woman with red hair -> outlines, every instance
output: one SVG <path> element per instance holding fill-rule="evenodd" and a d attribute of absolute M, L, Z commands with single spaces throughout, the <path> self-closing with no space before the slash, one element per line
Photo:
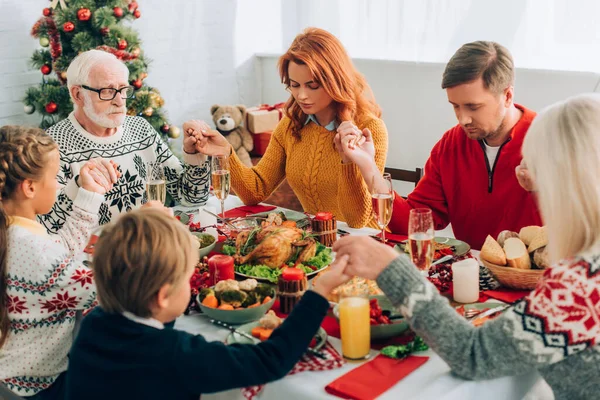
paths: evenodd
<path fill-rule="evenodd" d="M 305 211 L 313 214 L 324 211 L 333 213 L 337 219 L 347 222 L 350 227 L 363 227 L 372 220 L 372 209 L 369 189 L 356 165 L 349 160 L 333 141 L 337 133 L 343 134 L 354 133 L 358 139 L 363 136 L 363 131 L 368 130 L 376 148 L 375 160 L 379 170 L 383 172 L 387 151 L 387 130 L 382 120 L 380 108 L 375 102 L 370 88 L 362 74 L 357 71 L 340 41 L 329 32 L 316 28 L 309 28 L 296 37 L 289 49 L 279 60 L 278 66 L 282 82 L 291 94 L 284 107 L 284 116 L 274 131 L 265 154 L 256 166 L 249 168 L 240 161 L 225 138 L 202 121 L 191 120 L 184 124 L 184 130 L 195 138 L 197 151 L 209 155 L 230 154 L 231 185 L 245 204 L 256 204 L 267 198 L 286 178 L 300 201 Z"/>

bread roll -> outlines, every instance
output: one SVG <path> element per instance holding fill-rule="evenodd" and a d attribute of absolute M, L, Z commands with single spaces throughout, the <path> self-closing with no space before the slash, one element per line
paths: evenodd
<path fill-rule="evenodd" d="M 546 229 L 545 227 L 541 227 L 536 234 L 532 239 L 528 246 L 529 246 L 528 251 L 531 253 L 538 249 L 542 247 L 547 246 L 548 242 L 548 238 L 547 234 Z"/>
<path fill-rule="evenodd" d="M 509 266 L 514 268 L 521 269 L 531 269 L 531 262 L 529 254 L 525 245 L 521 239 L 515 238 L 508 238 L 505 242 L 504 250 L 506 254 L 506 258 Z"/>
<path fill-rule="evenodd" d="M 480 254 L 481 258 L 494 264 L 503 266 L 507 264 L 506 255 L 502 248 L 494 238 L 488 235 L 482 248 Z"/>
<path fill-rule="evenodd" d="M 541 227 L 537 226 L 528 226 L 523 228 L 522 228 L 519 233 L 519 237 L 527 247 L 530 244 L 532 239 L 536 236 Z"/>
<path fill-rule="evenodd" d="M 505 240 L 512 237 L 515 238 L 519 238 L 519 234 L 515 232 L 507 230 L 500 232 L 497 239 L 498 244 L 502 247 L 504 246 Z"/>
<path fill-rule="evenodd" d="M 548 255 L 547 246 L 545 246 L 535 250 L 534 253 L 533 257 L 534 263 L 538 268 L 543 269 L 550 267 L 549 257 Z"/>

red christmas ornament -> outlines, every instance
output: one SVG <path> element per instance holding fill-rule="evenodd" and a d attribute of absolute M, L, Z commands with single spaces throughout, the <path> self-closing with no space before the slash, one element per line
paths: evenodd
<path fill-rule="evenodd" d="M 66 32 L 71 32 L 75 29 L 75 25 L 72 22 L 68 21 L 63 24 L 63 30 Z"/>
<path fill-rule="evenodd" d="M 53 102 L 48 102 L 50 103 L 46 104 L 45 109 L 47 113 L 52 114 L 56 112 L 58 108 L 58 106 L 57 104 Z"/>
<path fill-rule="evenodd" d="M 51 15 L 52 15 L 52 9 L 48 8 L 44 8 L 43 11 L 43 15 L 47 17 Z"/>
<path fill-rule="evenodd" d="M 141 13 L 139 9 L 136 9 L 133 13 L 134 17 L 137 19 L 141 17 Z"/>
<path fill-rule="evenodd" d="M 91 12 L 89 9 L 85 8 L 80 8 L 82 9 L 78 10 L 77 15 L 78 20 L 83 21 L 88 21 L 91 17 Z"/>
<path fill-rule="evenodd" d="M 160 127 L 162 133 L 166 134 L 168 133 L 170 129 L 169 125 L 165 123 L 165 124 L 162 125 L 161 128 Z"/>
<path fill-rule="evenodd" d="M 115 17 L 120 18 L 123 16 L 123 9 L 119 7 L 114 7 L 113 9 L 113 13 Z"/>
<path fill-rule="evenodd" d="M 142 86 L 142 80 L 138 79 L 136 80 L 131 82 L 132 86 L 134 86 L 135 89 L 140 89 Z"/>
<path fill-rule="evenodd" d="M 118 49 L 123 50 L 125 50 L 127 48 L 128 44 L 126 40 L 124 39 L 120 39 L 118 43 Z"/>
<path fill-rule="evenodd" d="M 51 73 L 52 69 L 49 65 L 46 64 L 42 66 L 40 70 L 41 70 L 42 74 L 47 75 L 49 75 Z"/>
<path fill-rule="evenodd" d="M 138 4 L 135 0 L 128 5 L 128 8 L 131 13 L 132 12 L 138 8 Z M 135 17 L 138 18 L 140 17 Z"/>
<path fill-rule="evenodd" d="M 110 28 L 106 27 L 102 27 L 100 30 L 101 35 L 103 36 L 107 36 L 109 34 L 110 30 Z"/>

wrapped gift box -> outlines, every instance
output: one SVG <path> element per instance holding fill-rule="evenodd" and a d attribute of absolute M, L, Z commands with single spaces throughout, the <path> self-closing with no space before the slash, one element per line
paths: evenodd
<path fill-rule="evenodd" d="M 262 133 L 254 134 L 253 137 L 254 148 L 251 153 L 251 154 L 256 156 L 260 156 L 264 155 L 271 138 L 272 132 L 264 132 Z"/>
<path fill-rule="evenodd" d="M 246 126 L 249 131 L 255 134 L 261 134 L 265 132 L 273 131 L 283 116 L 283 109 L 284 103 L 279 103 L 274 105 L 270 105 L 264 104 L 260 106 L 247 109 L 247 117 Z"/>

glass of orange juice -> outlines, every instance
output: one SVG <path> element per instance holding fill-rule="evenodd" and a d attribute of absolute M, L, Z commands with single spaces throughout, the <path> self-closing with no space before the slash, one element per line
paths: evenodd
<path fill-rule="evenodd" d="M 365 284 L 360 286 L 344 288 L 340 290 L 339 309 L 339 315 L 341 332 L 342 350 L 344 358 L 351 360 L 362 360 L 368 358 L 370 350 L 370 310 L 368 294 L 368 288 Z"/>

